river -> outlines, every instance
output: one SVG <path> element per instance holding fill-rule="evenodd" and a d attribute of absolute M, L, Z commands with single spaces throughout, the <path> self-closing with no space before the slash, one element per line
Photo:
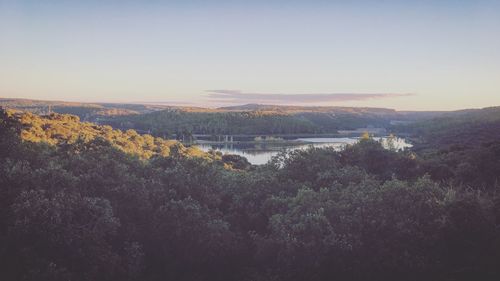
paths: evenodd
<path fill-rule="evenodd" d="M 354 137 L 332 138 L 319 138 L 300 138 L 296 139 L 296 142 L 292 141 L 284 143 L 280 142 L 276 143 L 271 142 L 253 143 L 237 142 L 233 143 L 205 144 L 197 144 L 198 147 L 204 151 L 215 150 L 220 151 L 223 153 L 240 155 L 248 159 L 250 163 L 257 165 L 265 164 L 274 156 L 284 149 L 288 150 L 305 149 L 312 146 L 315 147 L 333 147 L 339 151 L 349 144 L 354 144 L 359 141 L 359 138 Z M 395 149 L 404 149 L 412 146 L 401 138 L 394 138 L 393 141 Z M 385 146 L 387 146 L 387 137 L 373 138 L 381 142 Z"/>

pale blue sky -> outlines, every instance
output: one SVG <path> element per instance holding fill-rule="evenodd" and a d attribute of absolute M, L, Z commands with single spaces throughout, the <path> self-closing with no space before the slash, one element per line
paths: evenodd
<path fill-rule="evenodd" d="M 399 1 L 79 1 L 0 1 L 0 96 L 78 101 L 135 102 L 168 102 L 211 106 L 246 102 L 335 105 L 348 106 L 370 106 L 420 110 L 452 109 L 500 105 L 500 1 Z"/>

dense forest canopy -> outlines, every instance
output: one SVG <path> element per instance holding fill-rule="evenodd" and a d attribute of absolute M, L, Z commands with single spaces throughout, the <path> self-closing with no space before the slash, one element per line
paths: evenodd
<path fill-rule="evenodd" d="M 360 128 L 374 127 L 379 128 L 391 128 L 391 121 L 397 120 L 404 122 L 409 122 L 434 116 L 438 113 L 430 112 L 425 113 L 399 112 L 394 110 L 377 108 L 320 107 L 281 106 L 248 104 L 243 106 L 223 107 L 213 110 L 187 110 L 180 108 L 175 108 L 138 115 L 111 116 L 100 120 L 100 122 L 119 128 L 131 128 L 149 132 L 155 135 L 163 136 L 185 134 L 200 134 L 215 135 L 224 134 L 271 135 L 337 133 L 341 130 L 354 130 Z"/>
<path fill-rule="evenodd" d="M 438 117 L 396 127 L 398 131 L 408 133 L 414 136 L 414 141 L 418 149 L 443 148 L 453 146 L 460 146 L 471 147 L 480 145 L 491 141 L 500 139 L 500 107 L 491 107 L 478 110 L 467 110 L 450 112 Z"/>
<path fill-rule="evenodd" d="M 498 181 L 500 174 L 500 140 L 493 134 L 486 134 L 478 144 L 457 150 L 443 148 L 448 157 L 460 157 L 461 165 L 455 165 L 444 158 L 436 142 L 434 150 L 396 151 L 386 149 L 369 137 L 341 151 L 328 148 L 313 148 L 282 153 L 265 165 L 250 167 L 236 157 L 205 153 L 159 138 L 82 122 L 76 116 L 53 114 L 47 116 L 1 111 L 0 122 L 0 273 L 2 280 L 295 280 L 496 280 L 500 277 L 500 197 Z M 482 122 L 481 118 L 470 130 L 462 130 L 460 136 L 465 139 Z M 484 166 L 476 167 L 479 156 Z"/>
<path fill-rule="evenodd" d="M 476 186 L 484 186 L 497 184 L 500 173 L 498 166 L 500 159 L 500 107 L 491 107 L 478 110 L 467 110 L 448 113 L 444 116 L 395 127 L 394 131 L 403 132 L 409 135 L 414 145 L 413 150 L 426 159 L 428 159 L 429 173 L 439 180 L 447 179 Z"/>
<path fill-rule="evenodd" d="M 136 155 L 142 158 L 150 158 L 154 155 L 168 156 L 173 147 L 182 152 L 188 150 L 176 141 L 170 140 L 164 140 L 160 138 L 155 138 L 150 135 L 141 135 L 133 130 L 128 130 L 124 132 L 116 130 L 109 126 L 99 126 L 91 123 L 81 122 L 77 116 L 71 115 L 51 114 L 42 118 L 37 115 L 29 113 L 9 113 L 19 120 L 20 124 L 23 128 L 21 132 L 21 136 L 23 140 L 33 142 L 42 142 L 54 145 L 61 144 L 88 143 L 98 138 L 102 138 L 118 149 L 131 154 Z M 190 148 L 189 154 L 193 154 L 194 148 Z M 202 152 L 197 152 L 200 156 Z"/>

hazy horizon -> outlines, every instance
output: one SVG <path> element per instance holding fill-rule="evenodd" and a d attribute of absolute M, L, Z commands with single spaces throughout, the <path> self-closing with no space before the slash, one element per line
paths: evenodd
<path fill-rule="evenodd" d="M 0 1 L 0 97 L 84 102 L 153 103 L 210 107 L 237 105 L 252 103 L 284 105 L 373 107 L 403 110 L 453 110 L 500 105 L 500 3 L 496 1 L 420 1 L 414 4 L 403 1 L 352 1 L 251 1 L 153 1 L 149 2 L 121 1 L 87 1 L 80 3 L 65 1 Z"/>
<path fill-rule="evenodd" d="M 495 105 L 463 108 L 436 110 L 424 110 L 417 109 L 413 110 L 409 109 L 400 109 L 388 107 L 364 106 L 354 106 L 332 105 L 318 104 L 320 105 L 296 104 L 281 104 L 265 103 L 251 102 L 245 103 L 223 104 L 218 105 L 214 104 L 209 105 L 205 105 L 194 102 L 188 102 L 150 101 L 108 101 L 98 100 L 92 101 L 57 99 L 34 99 L 22 97 L 10 97 L 0 96 L 0 99 L 11 99 L 28 100 L 44 102 L 51 102 L 91 104 L 111 104 L 122 105 L 126 104 L 131 105 L 152 105 L 161 106 L 184 107 L 192 107 L 212 109 L 231 107 L 238 107 L 250 105 L 269 106 L 286 106 L 311 107 L 335 107 L 358 108 L 376 108 L 394 110 L 402 112 L 448 112 L 473 109 L 482 109 L 494 107 L 500 107 L 500 105 Z"/>

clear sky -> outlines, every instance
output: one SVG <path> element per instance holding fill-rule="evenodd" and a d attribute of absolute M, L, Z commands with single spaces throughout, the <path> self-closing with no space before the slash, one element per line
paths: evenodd
<path fill-rule="evenodd" d="M 374 1 L 188 1 L 0 1 L 0 97 L 14 97 L 76 101 L 137 102 L 159 102 L 214 106 L 219 104 L 258 103 L 387 107 L 405 110 L 443 110 L 500 105 L 500 1 Z"/>

